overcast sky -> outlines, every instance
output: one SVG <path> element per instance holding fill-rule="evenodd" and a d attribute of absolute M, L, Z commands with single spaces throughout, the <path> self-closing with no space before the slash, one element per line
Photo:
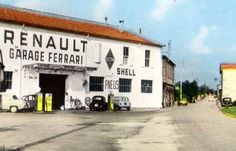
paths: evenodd
<path fill-rule="evenodd" d="M 124 28 L 125 28 L 137 33 L 141 27 L 143 36 L 167 45 L 169 40 L 171 40 L 171 50 L 170 57 L 176 65 L 176 73 L 175 71 L 176 80 L 191 80 L 196 79 L 201 84 L 205 83 L 212 88 L 216 88 L 216 83 L 213 78 L 219 77 L 219 64 L 223 62 L 236 63 L 236 10 L 236 0 L 151 0 L 0 0 L 0 3 L 20 7 L 28 8 L 75 17 L 78 18 L 103 22 L 105 17 L 108 17 L 108 24 L 119 25 L 119 20 L 124 20 Z M 168 46 L 161 51 L 166 52 Z"/>

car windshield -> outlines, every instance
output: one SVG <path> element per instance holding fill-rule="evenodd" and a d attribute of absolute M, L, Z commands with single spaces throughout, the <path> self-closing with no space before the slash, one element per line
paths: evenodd
<path fill-rule="evenodd" d="M 114 97 L 114 101 L 119 101 L 119 97 Z"/>
<path fill-rule="evenodd" d="M 128 98 L 124 97 L 123 96 L 122 101 L 128 101 Z"/>

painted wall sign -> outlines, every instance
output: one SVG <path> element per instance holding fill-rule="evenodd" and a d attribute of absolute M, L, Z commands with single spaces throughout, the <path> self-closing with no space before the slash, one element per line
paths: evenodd
<path fill-rule="evenodd" d="M 20 59 L 24 60 L 40 62 L 58 63 L 67 64 L 78 65 L 82 65 L 83 63 L 83 56 L 79 55 L 68 54 L 58 53 L 49 52 L 39 51 L 35 51 L 22 49 L 18 49 L 10 48 L 9 51 L 9 58 L 15 60 L 20 60 Z"/>
<path fill-rule="evenodd" d="M 111 50 L 110 48 L 109 51 L 105 59 L 108 66 L 109 70 L 112 68 L 113 64 L 115 61 L 115 59 Z"/>
<path fill-rule="evenodd" d="M 119 80 L 105 80 L 105 89 L 119 89 Z"/>
<path fill-rule="evenodd" d="M 0 27 L 0 46 L 5 47 L 3 50 L 8 52 L 8 58 L 14 60 L 19 60 L 35 62 L 40 63 L 47 63 L 67 65 L 76 65 L 80 66 L 85 64 L 85 55 L 87 47 L 87 41 L 76 37 L 70 37 L 56 34 L 52 32 L 48 32 L 46 33 L 29 30 L 25 31 L 23 30 L 6 28 Z"/>
<path fill-rule="evenodd" d="M 136 76 L 134 69 L 122 68 L 117 68 L 117 75 L 121 75 L 132 76 Z"/>

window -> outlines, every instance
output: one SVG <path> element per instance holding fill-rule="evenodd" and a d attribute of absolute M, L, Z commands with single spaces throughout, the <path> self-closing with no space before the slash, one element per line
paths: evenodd
<path fill-rule="evenodd" d="M 13 72 L 4 72 L 4 88 L 7 89 L 11 89 L 12 87 L 12 76 Z"/>
<path fill-rule="evenodd" d="M 89 90 L 92 91 L 103 91 L 104 89 L 104 77 L 90 77 Z"/>
<path fill-rule="evenodd" d="M 124 47 L 123 50 L 123 64 L 128 64 L 129 48 L 128 47 Z"/>
<path fill-rule="evenodd" d="M 120 78 L 119 81 L 119 92 L 131 92 L 132 82 L 132 80 L 130 79 L 124 79 Z"/>
<path fill-rule="evenodd" d="M 150 50 L 145 50 L 145 67 L 149 67 L 150 65 Z"/>
<path fill-rule="evenodd" d="M 141 83 L 141 92 L 144 93 L 152 93 L 152 80 L 142 80 Z"/>

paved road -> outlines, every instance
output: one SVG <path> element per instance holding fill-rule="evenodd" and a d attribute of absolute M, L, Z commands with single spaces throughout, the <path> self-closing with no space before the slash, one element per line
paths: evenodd
<path fill-rule="evenodd" d="M 179 150 L 182 151 L 235 151 L 236 149 L 236 119 L 229 118 L 224 115 L 219 111 L 214 102 L 210 102 L 205 100 L 196 104 L 192 104 L 186 107 L 175 107 L 171 111 L 171 115 L 173 124 L 177 126 L 177 133 L 181 136 L 178 142 L 180 145 Z"/>
<path fill-rule="evenodd" d="M 46 150 L 49 151 L 88 151 L 92 150 L 101 151 L 127 151 L 131 150 L 144 151 L 154 151 L 158 150 L 163 151 L 236 151 L 236 120 L 226 117 L 218 110 L 213 102 L 204 101 L 195 104 L 191 104 L 186 107 L 185 106 L 170 108 L 159 111 L 150 111 L 112 112 L 66 111 L 49 114 L 18 113 L 14 114 L 10 113 L 0 113 L 0 151 L 3 144 L 5 149 L 9 150 L 42 151 Z"/>
<path fill-rule="evenodd" d="M 161 150 L 166 149 L 175 151 L 176 147 L 174 140 L 175 136 L 173 136 L 173 142 L 170 142 L 171 138 L 169 138 L 173 133 L 175 131 L 172 126 L 168 127 L 165 123 L 171 120 L 170 117 L 161 115 L 160 111 L 147 111 L 141 112 L 137 111 L 125 112 L 91 112 L 87 111 L 83 112 L 73 111 L 66 111 L 64 112 L 57 112 L 54 114 L 43 114 L 21 113 L 11 114 L 13 113 L 0 113 L 0 118 L 1 122 L 0 129 L 0 146 L 4 146 L 5 149 L 10 150 L 41 151 L 88 151 L 105 151 L 128 150 L 151 150 L 155 151 L 158 147 Z M 169 142 L 167 147 L 164 142 Z"/>

